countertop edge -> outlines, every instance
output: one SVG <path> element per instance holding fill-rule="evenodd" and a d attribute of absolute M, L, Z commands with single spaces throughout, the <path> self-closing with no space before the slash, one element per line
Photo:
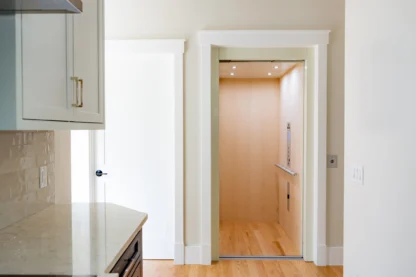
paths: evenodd
<path fill-rule="evenodd" d="M 108 275 L 109 274 L 113 275 L 114 274 L 116 274 L 116 275 L 113 276 L 117 276 L 117 274 L 116 273 L 111 273 L 111 271 L 124 253 L 134 239 L 142 228 L 143 226 L 146 222 L 148 218 L 148 217 L 147 213 L 145 217 L 135 230 L 130 236 L 124 244 L 122 248 L 119 250 L 117 254 L 110 263 L 105 270 L 104 274 Z"/>

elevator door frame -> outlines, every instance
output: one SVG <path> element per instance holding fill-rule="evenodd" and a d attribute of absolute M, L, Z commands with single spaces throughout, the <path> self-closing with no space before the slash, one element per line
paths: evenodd
<path fill-rule="evenodd" d="M 302 212 L 300 226 L 301 224 L 301 239 L 300 237 L 302 247 L 301 247 L 299 255 L 282 255 L 278 256 L 260 255 L 262 256 L 254 255 L 247 256 L 245 255 L 221 255 L 219 252 L 219 259 L 222 260 L 303 260 L 303 248 L 304 233 L 305 231 L 303 222 L 304 222 L 303 216 L 304 202 L 304 177 L 306 172 L 305 168 L 305 158 L 306 154 L 305 152 L 306 144 L 305 146 L 306 137 L 305 139 L 306 129 L 306 115 L 305 111 L 307 107 L 306 101 L 307 97 L 306 93 L 307 91 L 307 58 L 299 59 L 283 59 L 245 60 L 226 60 L 220 59 L 218 63 L 236 63 L 234 64 L 252 62 L 260 63 L 258 62 L 271 63 L 283 63 L 287 62 L 292 63 L 302 63 L 304 67 L 303 84 L 302 83 L 303 89 L 302 98 L 303 104 L 302 115 L 303 119 L 302 134 L 302 169 L 300 182 L 302 199 L 301 202 L 302 207 L 301 208 Z M 290 165 L 289 154 L 290 150 L 289 149 L 287 165 L 286 163 L 283 168 L 276 164 L 276 167 L 290 175 L 295 176 L 298 174 L 290 170 Z M 289 131 L 291 128 L 291 123 L 287 122 Z M 287 73 L 286 71 L 279 79 L 283 78 Z M 290 148 L 290 140 L 286 143 Z M 288 208 L 289 210 L 289 202 L 287 202 Z M 218 89 L 218 96 L 220 92 Z M 292 70 L 292 67 L 288 72 Z M 221 77 L 218 78 L 220 81 Z"/>
<path fill-rule="evenodd" d="M 303 181 L 305 189 L 303 227 L 304 225 L 303 252 L 304 260 L 313 262 L 319 266 L 327 265 L 326 228 L 326 160 L 327 112 L 327 55 L 330 30 L 253 30 L 249 31 L 237 30 L 226 30 L 224 31 L 199 31 L 198 36 L 200 46 L 201 108 L 200 112 L 201 126 L 200 142 L 201 146 L 201 187 L 200 232 L 199 259 L 201 264 L 211 264 L 212 260 L 218 260 L 219 232 L 215 217 L 218 216 L 218 165 L 217 161 L 213 158 L 215 149 L 212 126 L 218 118 L 218 109 L 213 108 L 212 102 L 217 101 L 215 97 L 218 93 L 218 70 L 213 70 L 219 63 L 218 47 L 223 47 L 244 49 L 253 48 L 268 50 L 278 48 L 288 48 L 295 49 L 304 48 L 311 51 L 313 58 L 313 86 L 313 90 L 308 98 L 313 105 L 312 124 L 308 121 L 305 125 L 307 131 L 306 140 L 307 150 L 310 155 L 304 159 L 312 161 L 311 170 L 303 169 L 307 171 L 307 183 Z"/>

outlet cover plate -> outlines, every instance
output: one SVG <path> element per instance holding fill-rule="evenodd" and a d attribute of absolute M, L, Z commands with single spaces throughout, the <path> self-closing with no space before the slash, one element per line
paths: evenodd
<path fill-rule="evenodd" d="M 352 180 L 356 183 L 362 185 L 364 185 L 364 167 L 362 166 L 354 166 L 352 172 Z"/>
<path fill-rule="evenodd" d="M 327 168 L 338 168 L 338 159 L 337 155 L 329 155 L 331 154 L 327 155 Z"/>
<path fill-rule="evenodd" d="M 48 183 L 47 185 L 47 168 L 46 166 L 42 166 L 41 168 L 40 166 L 40 188 L 44 188 L 47 187 Z"/>

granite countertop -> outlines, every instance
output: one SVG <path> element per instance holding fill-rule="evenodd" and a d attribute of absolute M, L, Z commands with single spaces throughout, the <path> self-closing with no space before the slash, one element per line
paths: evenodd
<path fill-rule="evenodd" d="M 147 220 L 147 214 L 112 204 L 97 203 L 95 204 L 81 204 L 53 205 L 38 213 L 10 226 L 0 230 L 0 274 L 24 274 L 37 275 L 41 274 L 52 275 L 91 275 L 104 276 L 108 274 Z"/>

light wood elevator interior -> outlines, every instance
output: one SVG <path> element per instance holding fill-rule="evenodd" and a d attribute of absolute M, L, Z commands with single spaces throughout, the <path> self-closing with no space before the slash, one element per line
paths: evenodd
<path fill-rule="evenodd" d="M 303 174 L 305 66 L 304 61 L 221 61 L 219 71 L 219 157 L 220 191 L 220 258 L 238 257 L 302 257 L 302 180 Z"/>

